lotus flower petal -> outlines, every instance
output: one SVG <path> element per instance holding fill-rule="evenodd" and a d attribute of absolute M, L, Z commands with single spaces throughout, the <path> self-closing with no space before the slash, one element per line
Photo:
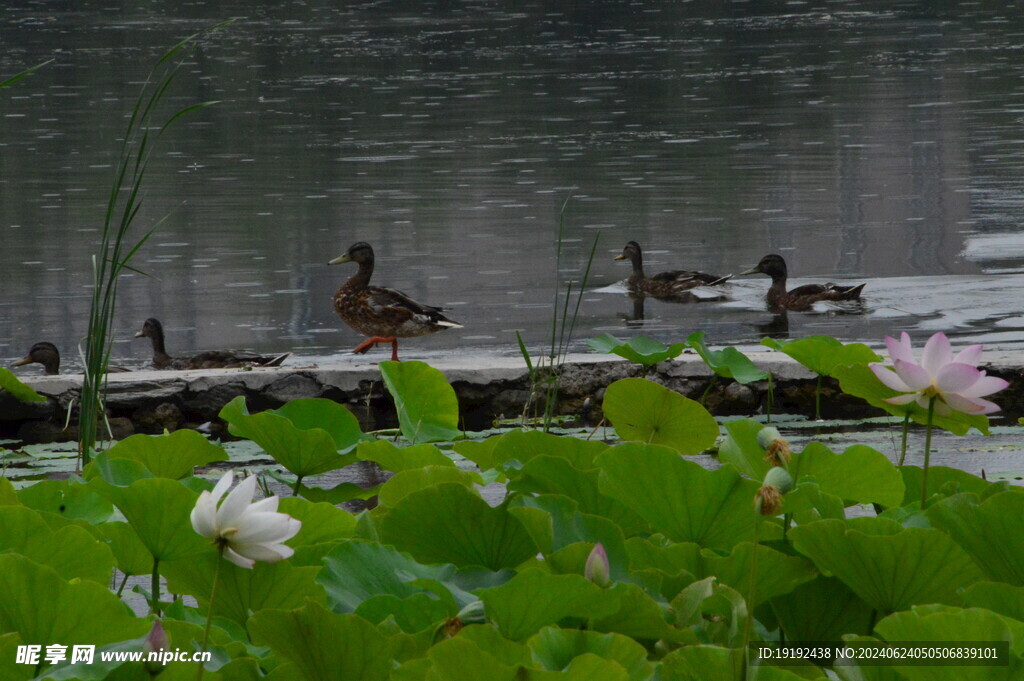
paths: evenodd
<path fill-rule="evenodd" d="M 258 513 L 256 514 L 245 514 L 237 532 L 233 536 L 232 543 L 244 544 L 251 543 L 281 543 L 297 534 L 302 524 L 284 513 Z"/>
<path fill-rule="evenodd" d="M 906 332 L 902 332 L 900 341 L 897 341 L 893 338 L 887 336 L 885 340 L 889 353 L 890 358 L 894 361 L 898 359 L 906 361 L 913 361 L 913 357 L 911 341 L 909 336 Z"/>
<path fill-rule="evenodd" d="M 962 350 L 953 357 L 952 361 L 956 363 L 961 363 L 976 366 L 980 361 L 982 353 L 983 347 L 980 343 L 975 345 L 972 345 Z"/>
<path fill-rule="evenodd" d="M 249 505 L 255 492 L 256 482 L 256 476 L 247 476 L 235 489 L 230 492 L 218 510 L 218 529 L 223 530 L 228 528 L 237 527 L 238 519 Z"/>
<path fill-rule="evenodd" d="M 941 368 L 952 361 L 952 351 L 950 343 L 945 334 L 940 332 L 933 335 L 927 342 L 924 349 L 922 357 L 921 365 L 933 378 Z"/>
<path fill-rule="evenodd" d="M 927 370 L 916 364 L 902 360 L 896 360 L 894 363 L 894 369 L 902 381 L 913 390 L 923 390 L 931 386 L 931 376 Z"/>
<path fill-rule="evenodd" d="M 936 388 L 942 393 L 961 393 L 975 384 L 984 374 L 973 366 L 959 363 L 949 363 L 939 369 L 935 377 Z"/>
<path fill-rule="evenodd" d="M 893 371 L 889 368 L 877 363 L 869 364 L 869 368 L 883 384 L 890 388 L 899 392 L 909 392 L 914 390 L 909 386 Z"/>
<path fill-rule="evenodd" d="M 953 409 L 959 412 L 970 414 L 981 414 L 985 413 L 988 405 L 996 406 L 989 402 L 978 399 L 969 398 L 953 393 L 943 395 L 943 400 Z"/>
<path fill-rule="evenodd" d="M 217 536 L 216 521 L 216 504 L 213 497 L 209 491 L 202 491 L 190 515 L 191 523 L 195 531 L 202 536 L 213 540 Z"/>
<path fill-rule="evenodd" d="M 229 546 L 224 548 L 223 555 L 226 559 L 238 566 L 247 569 L 252 569 L 254 565 L 255 560 L 242 556 L 237 553 Z"/>
<path fill-rule="evenodd" d="M 277 511 L 279 500 L 277 496 L 271 496 L 252 503 L 247 510 L 248 513 L 272 513 Z"/>
<path fill-rule="evenodd" d="M 997 377 L 984 375 L 984 371 L 983 374 L 975 383 L 965 390 L 958 391 L 963 397 L 974 398 L 983 397 L 1004 389 L 1009 386 L 1009 383 L 1003 379 Z"/>
<path fill-rule="evenodd" d="M 294 550 L 287 546 L 282 544 L 269 545 L 258 543 L 244 544 L 233 545 L 233 549 L 240 555 L 246 558 L 261 562 L 274 563 L 289 557 L 294 554 Z"/>
<path fill-rule="evenodd" d="M 905 394 L 899 395 L 884 399 L 885 402 L 895 405 L 904 405 L 914 401 L 918 397 L 918 393 L 907 393 Z"/>

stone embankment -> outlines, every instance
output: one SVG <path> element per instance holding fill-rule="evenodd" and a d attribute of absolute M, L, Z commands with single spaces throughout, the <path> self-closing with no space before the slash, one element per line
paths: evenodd
<path fill-rule="evenodd" d="M 384 388 L 376 364 L 359 359 L 335 364 L 304 366 L 293 358 L 290 365 L 275 368 L 151 371 L 111 374 L 108 381 L 107 406 L 109 421 L 117 438 L 137 432 L 154 433 L 186 427 L 205 427 L 215 433 L 224 427 L 217 417 L 223 405 L 243 394 L 251 412 L 277 407 L 295 398 L 327 398 L 346 405 L 359 419 L 365 431 L 397 426 L 393 403 Z M 533 385 L 521 357 L 483 357 L 433 358 L 430 363 L 444 373 L 457 393 L 466 430 L 488 429 L 496 420 L 543 412 L 543 387 Z M 712 375 L 698 356 L 686 354 L 648 369 L 607 355 L 570 355 L 563 367 L 556 413 L 578 417 L 583 423 L 594 424 L 601 420 L 600 406 L 605 388 L 618 378 L 644 376 L 694 399 L 702 398 Z M 78 403 L 81 375 L 34 377 L 23 374 L 19 377 L 48 400 L 44 403 L 21 403 L 0 390 L 0 436 L 30 442 L 77 439 L 74 423 L 66 428 L 68 410 Z M 813 414 L 816 376 L 779 352 L 748 353 L 760 369 L 772 372 L 775 413 Z M 763 413 L 768 395 L 767 381 L 744 385 L 720 378 L 704 398 L 706 406 L 716 415 Z M 1011 387 L 996 397 L 1006 417 L 1014 419 L 1024 414 L 1024 385 L 1021 358 L 1009 353 L 987 352 L 988 372 L 1011 381 Z M 824 418 L 855 418 L 880 415 L 879 411 L 854 398 L 844 395 L 832 379 L 823 380 L 821 406 Z"/>

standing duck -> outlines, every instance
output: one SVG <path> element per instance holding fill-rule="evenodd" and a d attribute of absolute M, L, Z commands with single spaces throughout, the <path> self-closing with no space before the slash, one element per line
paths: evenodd
<path fill-rule="evenodd" d="M 772 278 L 772 283 L 766 295 L 768 306 L 776 309 L 807 310 L 817 301 L 859 300 L 862 291 L 866 283 L 853 286 L 840 286 L 832 283 L 804 285 L 787 291 L 786 287 L 787 273 L 787 266 L 783 258 L 775 253 L 763 257 L 755 267 L 740 274 L 745 275 L 758 273 L 767 275 Z"/>
<path fill-rule="evenodd" d="M 369 285 L 374 267 L 374 251 L 367 242 L 359 242 L 354 244 L 342 255 L 328 262 L 329 265 L 357 262 L 359 270 L 339 288 L 333 298 L 334 309 L 346 324 L 369 338 L 354 349 L 352 353 L 364 353 L 377 343 L 392 343 L 392 361 L 398 361 L 398 338 L 416 337 L 436 332 L 448 328 L 462 328 L 461 324 L 448 319 L 441 313 L 444 309 L 417 303 L 403 293 L 394 289 Z"/>
<path fill-rule="evenodd" d="M 624 248 L 622 253 L 613 259 L 617 261 L 629 259 L 632 264 L 633 272 L 627 280 L 629 286 L 632 290 L 658 298 L 678 298 L 688 290 L 701 286 L 712 286 L 720 284 L 730 279 L 732 275 L 718 276 L 695 271 L 684 270 L 663 272 L 650 277 L 645 276 L 643 269 L 641 248 L 637 242 L 629 241 Z"/>
<path fill-rule="evenodd" d="M 151 339 L 153 350 L 153 365 L 159 369 L 179 369 L 236 368 L 246 366 L 263 366 L 267 367 L 278 366 L 288 357 L 290 353 L 272 356 L 259 354 L 243 350 L 222 350 L 206 351 L 189 358 L 175 358 L 168 355 L 165 349 L 164 331 L 161 322 L 153 317 L 145 321 L 141 330 L 135 334 L 135 338 L 146 337 Z"/>

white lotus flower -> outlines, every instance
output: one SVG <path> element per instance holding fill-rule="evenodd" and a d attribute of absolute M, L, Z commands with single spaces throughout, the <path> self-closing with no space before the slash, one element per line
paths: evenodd
<path fill-rule="evenodd" d="M 192 525 L 196 532 L 209 539 L 222 550 L 224 557 L 242 568 L 252 568 L 256 560 L 273 563 L 294 555 L 293 549 L 281 543 L 296 535 L 301 528 L 301 522 L 286 514 L 277 512 L 279 498 L 274 495 L 251 504 L 258 478 L 249 476 L 230 492 L 218 508 L 218 503 L 231 486 L 234 474 L 229 470 L 218 482 L 213 491 L 202 491 L 191 514 Z"/>

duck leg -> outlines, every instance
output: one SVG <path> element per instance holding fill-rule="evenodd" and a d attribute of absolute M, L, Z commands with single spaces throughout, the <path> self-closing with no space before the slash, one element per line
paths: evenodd
<path fill-rule="evenodd" d="M 399 361 L 397 352 L 398 346 L 398 342 L 396 337 L 386 337 L 374 336 L 369 338 L 354 349 L 352 354 L 365 354 L 370 348 L 379 343 L 392 343 L 392 361 Z"/>

